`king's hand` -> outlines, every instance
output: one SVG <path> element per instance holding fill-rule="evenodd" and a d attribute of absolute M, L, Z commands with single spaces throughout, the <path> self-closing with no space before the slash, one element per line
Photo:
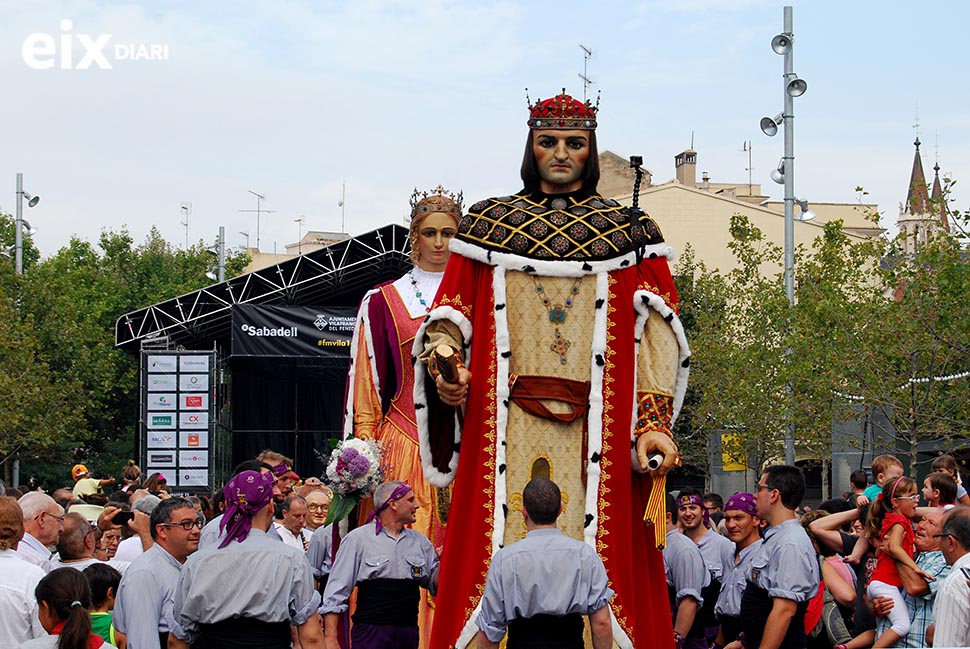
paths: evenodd
<path fill-rule="evenodd" d="M 444 380 L 443 376 L 439 375 L 436 380 L 436 384 L 439 397 L 444 404 L 451 406 L 458 406 L 462 405 L 467 397 L 471 374 L 465 367 L 459 367 L 457 371 L 459 380 L 455 383 L 450 383 Z"/>
<path fill-rule="evenodd" d="M 654 472 L 663 476 L 676 466 L 680 466 L 681 462 L 677 446 L 670 437 L 660 431 L 650 431 L 639 436 L 636 441 L 637 457 L 642 470 L 647 470 L 650 454 L 657 452 L 664 456 L 662 464 Z"/>

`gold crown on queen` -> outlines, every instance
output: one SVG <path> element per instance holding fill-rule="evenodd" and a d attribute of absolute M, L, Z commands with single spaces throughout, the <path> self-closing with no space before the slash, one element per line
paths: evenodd
<path fill-rule="evenodd" d="M 457 219 L 461 218 L 463 196 L 461 192 L 457 193 L 451 192 L 440 184 L 432 190 L 419 191 L 416 187 L 410 199 L 410 204 L 412 208 L 411 215 L 411 220 L 421 215 L 440 212 L 452 215 Z"/>
<path fill-rule="evenodd" d="M 528 95 L 528 89 L 526 89 L 526 98 L 529 105 L 530 115 L 528 125 L 533 129 L 578 130 L 595 130 L 597 126 L 597 113 L 599 109 L 599 94 L 595 106 L 589 100 L 582 102 L 568 95 L 564 87 L 562 93 L 550 99 L 538 100 L 532 105 Z"/>

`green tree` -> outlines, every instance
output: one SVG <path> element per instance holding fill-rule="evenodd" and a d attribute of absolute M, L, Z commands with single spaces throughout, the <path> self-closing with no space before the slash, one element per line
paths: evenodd
<path fill-rule="evenodd" d="M 99 475 L 117 473 L 131 455 L 137 414 L 137 358 L 114 348 L 114 326 L 118 316 L 161 300 L 196 290 L 209 283 L 204 274 L 214 264 L 202 241 L 185 251 L 172 248 L 154 228 L 143 243 L 137 247 L 127 230 L 103 232 L 96 247 L 76 238 L 55 254 L 31 267 L 23 278 L 22 318 L 35 336 L 37 354 L 52 374 L 77 387 L 83 396 L 75 406 L 73 425 L 58 437 L 55 446 L 48 446 L 49 455 L 37 454 L 25 458 L 22 474 L 60 485 L 69 479 L 64 468 L 77 461 L 90 462 Z M 227 260 L 227 276 L 238 274 L 249 260 L 245 254 L 230 254 Z M 0 272 L 0 287 L 6 286 Z"/>
<path fill-rule="evenodd" d="M 952 234 L 940 233 L 910 256 L 902 255 L 901 239 L 888 242 L 880 273 L 886 296 L 868 316 L 867 325 L 860 331 L 860 345 L 865 351 L 867 361 L 853 368 L 851 389 L 883 414 L 889 425 L 878 433 L 888 442 L 894 443 L 898 451 L 909 456 L 911 468 L 915 475 L 921 445 L 932 442 L 946 449 L 966 443 L 970 433 L 970 379 L 966 375 L 970 368 L 970 258 L 965 247 L 966 213 L 952 211 L 949 215 L 956 231 Z"/>
<path fill-rule="evenodd" d="M 707 268 L 687 253 L 675 269 L 682 292 L 681 315 L 691 328 L 692 364 L 691 387 L 696 397 L 685 406 L 689 413 L 687 435 L 709 440 L 714 433 L 731 432 L 737 455 L 756 469 L 761 462 L 780 459 L 785 422 L 793 423 L 799 458 L 815 458 L 827 470 L 833 421 L 853 417 L 853 403 L 879 410 L 890 424 L 879 433 L 885 445 L 910 455 L 914 468 L 921 443 L 936 440 L 947 448 L 967 442 L 970 407 L 970 299 L 970 260 L 966 248 L 967 214 L 949 211 L 955 234 L 936 237 L 913 257 L 901 256 L 899 242 L 882 238 L 862 240 L 845 234 L 840 222 L 827 223 L 808 249 L 796 248 L 796 304 L 790 309 L 780 273 L 765 273 L 765 267 L 781 267 L 781 249 L 770 242 L 742 215 L 732 217 L 730 247 L 738 263 L 735 269 L 725 273 Z M 687 458 L 694 463 L 707 461 L 693 444 Z"/>
<path fill-rule="evenodd" d="M 8 297 L 0 297 L 0 459 L 4 464 L 4 479 L 9 483 L 11 475 L 9 458 L 15 457 L 29 460 L 48 457 L 63 438 L 71 433 L 79 424 L 83 401 L 81 385 L 51 369 L 43 356 L 40 343 L 29 323 L 22 320 L 16 302 Z"/>

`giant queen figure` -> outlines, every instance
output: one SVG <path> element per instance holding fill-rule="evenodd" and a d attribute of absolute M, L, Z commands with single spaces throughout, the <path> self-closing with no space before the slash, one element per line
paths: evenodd
<path fill-rule="evenodd" d="M 595 133 L 598 107 L 569 96 L 564 92 L 530 105 L 529 130 L 521 172 L 525 187 L 515 194 L 479 201 L 462 217 L 435 304 L 415 337 L 415 403 L 422 461 L 429 483 L 453 490 L 430 648 L 469 647 L 477 631 L 475 621 L 491 556 L 496 550 L 525 536 L 523 517 L 513 515 L 521 505 L 522 488 L 535 475 L 550 478 L 562 488 L 564 510 L 558 521 L 563 533 L 589 543 L 603 560 L 615 595 L 610 604 L 614 642 L 620 648 L 674 647 L 662 558 L 665 475 L 680 459 L 670 431 L 686 389 L 690 351 L 677 312 L 677 296 L 668 265 L 672 253 L 652 219 L 597 194 L 599 170 Z M 435 353 L 444 344 L 462 361 L 456 383 L 445 382 Z M 663 459 L 658 468 L 648 470 L 648 456 Z"/>

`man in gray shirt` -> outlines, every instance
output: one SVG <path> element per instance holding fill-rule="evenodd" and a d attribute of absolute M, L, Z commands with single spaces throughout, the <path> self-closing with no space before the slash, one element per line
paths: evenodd
<path fill-rule="evenodd" d="M 224 489 L 227 506 L 222 522 L 223 534 L 221 543 L 210 545 L 188 558 L 180 574 L 173 609 L 176 624 L 171 632 L 179 640 L 190 643 L 195 649 L 258 646 L 262 649 L 289 649 L 291 645 L 291 625 L 296 626 L 298 638 L 303 649 L 318 649 L 324 645 L 318 611 L 319 595 L 314 589 L 310 567 L 303 552 L 268 538 L 266 532 L 273 523 L 273 475 L 244 471 L 231 479 Z"/>
<path fill-rule="evenodd" d="M 334 523 L 319 527 L 311 535 L 307 553 L 307 557 L 314 577 L 317 581 L 319 591 L 322 595 L 325 591 L 332 565 L 332 560 L 331 556 L 333 544 Z"/>
<path fill-rule="evenodd" d="M 766 649 L 800 649 L 806 646 L 804 621 L 808 600 L 818 592 L 820 576 L 817 555 L 807 534 L 795 514 L 805 493 L 805 481 L 799 468 L 787 465 L 775 465 L 765 468 L 754 490 L 757 515 L 769 525 L 761 545 L 753 554 L 747 584 L 741 602 L 742 633 L 738 640 L 728 645 L 727 649 L 743 647 Z"/>
<path fill-rule="evenodd" d="M 734 544 L 722 535 L 710 529 L 709 520 L 704 501 L 699 491 L 689 488 L 681 491 L 677 499 L 679 524 L 683 534 L 692 540 L 698 547 L 711 576 L 710 582 L 702 593 L 704 602 L 696 617 L 689 637 L 703 637 L 705 649 L 717 636 L 717 624 L 714 613 L 714 609 L 721 587 L 723 574 L 733 564 Z"/>
<path fill-rule="evenodd" d="M 677 649 L 687 646 L 701 648 L 705 642 L 702 632 L 690 638 L 690 633 L 699 610 L 704 603 L 702 592 L 710 583 L 711 577 L 697 545 L 682 533 L 677 525 L 679 508 L 672 495 L 666 494 L 667 530 L 663 556 L 673 627 L 674 639 Z"/>
<path fill-rule="evenodd" d="M 183 498 L 173 497 L 160 502 L 151 513 L 150 532 L 154 542 L 151 548 L 139 555 L 126 570 L 118 587 L 113 616 L 114 626 L 127 636 L 127 646 L 131 649 L 166 649 L 172 624 L 172 611 L 175 592 L 181 569 L 188 556 L 198 550 L 201 522 L 191 503 Z"/>
<path fill-rule="evenodd" d="M 589 616 L 594 649 L 608 649 L 614 645 L 608 604 L 614 593 L 609 587 L 605 567 L 593 548 L 585 543 L 560 534 L 556 521 L 563 508 L 559 486 L 546 478 L 534 478 L 524 487 L 522 512 L 527 531 L 524 539 L 499 550 L 492 558 L 476 623 L 479 629 L 476 647 L 480 649 L 497 649 L 508 629 L 508 649 L 527 648 L 534 649 L 583 647 L 583 616 Z"/>
<path fill-rule="evenodd" d="M 221 530 L 221 523 L 224 515 L 221 514 L 211 519 L 203 528 L 200 539 L 199 545 L 199 549 L 204 549 L 212 544 L 216 545 L 223 540 L 224 536 Z M 272 474 L 272 467 L 269 465 L 257 460 L 247 460 L 236 466 L 233 471 L 233 477 L 244 471 L 252 471 Z M 279 535 L 274 526 L 271 526 L 267 533 L 271 538 L 280 539 Z M 274 483 L 273 489 L 274 497 L 279 494 L 279 486 Z"/>
<path fill-rule="evenodd" d="M 721 589 L 715 607 L 715 613 L 719 624 L 718 645 L 723 646 L 737 639 L 740 632 L 740 620 L 741 600 L 747 584 L 747 577 L 755 550 L 761 545 L 760 524 L 753 494 L 739 491 L 731 496 L 724 508 L 724 521 L 727 532 L 736 549 L 731 565 L 727 568 L 723 576 Z"/>
<path fill-rule="evenodd" d="M 341 542 L 335 558 L 320 610 L 324 616 L 326 645 L 328 649 L 339 649 L 338 630 L 341 615 L 348 611 L 348 601 L 355 585 L 358 589 L 357 607 L 353 617 L 351 643 L 354 649 L 417 649 L 419 640 L 417 618 L 421 586 L 435 595 L 438 581 L 438 558 L 431 542 L 421 534 L 405 526 L 414 523 L 419 505 L 410 486 L 400 481 L 390 481 L 378 487 L 374 495 L 375 509 L 371 516 L 374 520 L 351 531 Z"/>

